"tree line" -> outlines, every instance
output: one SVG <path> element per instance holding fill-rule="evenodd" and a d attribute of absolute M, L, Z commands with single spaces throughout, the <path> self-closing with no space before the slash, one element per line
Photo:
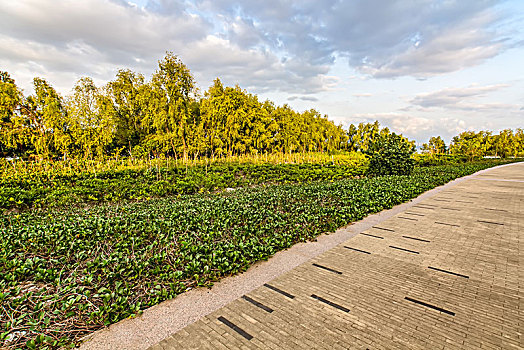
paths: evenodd
<path fill-rule="evenodd" d="M 146 81 L 143 75 L 129 70 L 119 70 L 114 80 L 101 87 L 96 86 L 91 78 L 82 78 L 75 85 L 71 95 L 63 99 L 45 79 L 37 78 L 33 80 L 35 94 L 25 97 L 7 72 L 0 72 L 0 130 L 1 136 L 0 149 L 4 155 L 32 156 L 37 158 L 80 157 L 92 158 L 125 154 L 134 156 L 161 155 L 182 158 L 207 156 L 214 157 L 272 152 L 298 152 L 331 151 L 344 148 L 347 142 L 346 131 L 313 109 L 300 113 L 295 111 L 287 105 L 277 106 L 271 101 L 260 102 L 257 96 L 246 92 L 238 86 L 226 88 L 218 77 L 203 95 L 199 97 L 192 74 L 177 56 L 169 52 L 160 62 L 150 81 Z"/>
<path fill-rule="evenodd" d="M 142 74 L 127 70 L 119 70 L 114 80 L 98 88 L 90 77 L 81 78 L 75 85 L 70 95 L 64 98 L 43 78 L 33 78 L 34 94 L 25 96 L 7 72 L 0 72 L 0 155 L 40 159 L 63 158 L 98 158 L 123 156 L 143 157 L 163 155 L 182 159 L 282 152 L 329 152 L 341 150 L 366 152 L 373 144 L 392 135 L 399 136 L 400 141 L 414 146 L 414 142 L 381 127 L 379 122 L 351 124 L 346 131 L 313 109 L 299 113 L 287 105 L 277 106 L 271 101 L 259 101 L 257 96 L 249 93 L 237 86 L 227 87 L 217 78 L 204 94 L 199 94 L 193 76 L 187 66 L 174 53 L 167 53 L 148 82 Z M 496 136 L 487 131 L 462 133 L 454 138 L 448 148 L 440 136 L 433 137 L 421 148 L 426 152 L 437 154 L 442 153 L 465 154 L 469 156 L 498 155 L 504 157 L 521 153 L 524 143 L 521 128 L 516 131 L 505 130 Z"/>
<path fill-rule="evenodd" d="M 453 137 L 449 146 L 446 145 L 443 139 L 439 136 L 431 137 L 428 142 L 422 145 L 422 151 L 433 155 L 444 154 L 450 154 L 465 155 L 472 159 L 480 157 L 491 156 L 504 158 L 524 156 L 524 129 L 518 128 L 514 131 L 511 129 L 506 129 L 495 135 L 492 131 L 465 131 Z"/>

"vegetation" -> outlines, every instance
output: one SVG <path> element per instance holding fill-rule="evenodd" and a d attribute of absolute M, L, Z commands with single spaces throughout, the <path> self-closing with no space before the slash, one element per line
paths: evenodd
<path fill-rule="evenodd" d="M 440 136 L 431 138 L 423 147 L 424 154 L 415 154 L 414 142 L 375 123 L 360 123 L 345 130 L 314 110 L 299 112 L 261 100 L 238 87 L 224 87 L 219 78 L 200 96 L 189 68 L 170 52 L 158 63 L 158 68 L 148 82 L 141 74 L 121 69 L 114 80 L 99 88 L 88 76 L 79 80 L 70 95 L 64 98 L 44 79 L 34 78 L 34 94 L 25 97 L 7 72 L 0 72 L 0 214 L 0 348 L 70 348 L 85 334 L 127 317 L 196 286 L 208 286 L 222 277 L 242 271 L 253 263 L 301 241 L 309 240 L 375 212 L 408 200 L 429 189 L 478 170 L 514 160 L 477 161 L 481 156 L 494 155 L 505 158 L 524 154 L 523 129 L 505 130 L 496 136 L 488 132 L 465 132 L 455 137 L 448 149 Z"/>
<path fill-rule="evenodd" d="M 435 137 L 431 137 L 428 143 L 423 144 L 422 148 L 423 152 L 433 155 L 451 154 L 458 156 L 465 156 L 470 160 L 488 156 L 504 158 L 511 157 L 520 157 L 524 155 L 524 130 L 519 128 L 514 131 L 511 129 L 506 129 L 495 135 L 490 131 L 481 131 L 477 132 L 471 131 L 466 131 L 454 136 L 448 149 L 440 136 Z"/>
<path fill-rule="evenodd" d="M 324 232 L 329 232 L 367 215 L 406 201 L 431 188 L 501 162 L 490 161 L 457 166 L 451 165 L 416 169 L 411 176 L 391 176 L 286 185 L 264 186 L 217 194 L 182 196 L 176 200 L 169 198 L 121 204 L 41 211 L 25 211 L 18 214 L 0 216 L 0 343 L 7 347 L 48 348 L 69 347 L 87 333 L 124 318 L 134 316 L 142 310 L 194 287 L 208 285 L 222 277 L 245 270 L 249 265 L 297 242 L 311 239 Z"/>
<path fill-rule="evenodd" d="M 366 152 L 370 157 L 368 172 L 368 174 L 377 175 L 409 175 L 413 170 L 415 165 L 415 161 L 412 156 L 416 150 L 414 144 L 400 135 L 384 133 L 373 139 Z"/>
<path fill-rule="evenodd" d="M 317 181 L 330 181 L 364 175 L 367 168 L 367 158 L 359 153 L 331 155 L 318 154 L 283 156 L 280 160 L 294 161 L 288 164 L 270 164 L 271 159 L 277 161 L 279 157 L 259 158 L 250 157 L 236 160 L 209 162 L 197 161 L 190 165 L 182 163 L 171 163 L 172 159 L 155 159 L 149 162 L 134 162 L 128 159 L 110 162 L 68 161 L 32 163 L 18 162 L 4 165 L 4 172 L 0 180 L 0 209 L 25 209 L 33 207 L 55 207 L 88 203 L 112 202 L 124 200 L 141 200 L 172 195 L 214 192 L 228 188 L 247 187 L 252 185 L 298 183 Z"/>
<path fill-rule="evenodd" d="M 158 68 L 149 82 L 140 74 L 127 70 L 120 70 L 114 80 L 99 89 L 89 77 L 79 79 L 70 97 L 62 98 L 48 82 L 40 78 L 34 78 L 34 94 L 25 98 L 7 72 L 0 72 L 0 108 L 2 112 L 0 123 L 0 150 L 5 156 L 9 155 L 37 159 L 67 158 L 84 159 L 100 159 L 123 155 L 138 158 L 162 155 L 184 160 L 206 157 L 210 158 L 271 153 L 320 152 L 344 149 L 347 142 L 346 132 L 315 110 L 298 113 L 286 105 L 277 107 L 270 101 L 260 102 L 256 96 L 248 93 L 238 87 L 224 87 L 218 78 L 202 97 L 198 95 L 191 71 L 175 56 L 169 52 L 159 63 Z"/>

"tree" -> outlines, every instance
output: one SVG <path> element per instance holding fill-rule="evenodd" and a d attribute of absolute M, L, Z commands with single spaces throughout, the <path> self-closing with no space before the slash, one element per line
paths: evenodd
<path fill-rule="evenodd" d="M 103 157 L 106 147 L 111 143 L 114 137 L 115 127 L 115 121 L 113 117 L 115 114 L 111 100 L 98 89 L 91 78 L 81 78 L 74 88 L 74 94 L 69 100 L 67 106 L 68 112 L 71 116 L 72 122 L 71 128 L 73 137 L 77 145 L 82 151 L 84 157 L 91 158 L 94 156 Z"/>
<path fill-rule="evenodd" d="M 521 128 L 517 128 L 515 132 L 515 142 L 517 146 L 516 148 L 516 152 L 514 156 L 516 157 L 520 156 L 524 156 L 524 130 Z"/>
<path fill-rule="evenodd" d="M 372 143 L 381 132 L 379 122 L 375 121 L 374 123 L 359 123 L 357 127 L 351 124 L 347 132 L 348 140 L 348 147 L 350 151 L 358 151 L 365 152 L 368 150 L 370 143 Z M 388 134 L 390 129 L 384 128 L 382 132 Z"/>
<path fill-rule="evenodd" d="M 494 136 L 494 141 L 493 145 L 496 151 L 496 154 L 502 158 L 506 158 L 511 155 L 515 155 L 517 153 L 518 145 L 516 138 L 511 129 L 505 129 L 499 133 L 499 135 Z"/>
<path fill-rule="evenodd" d="M 489 137 L 482 132 L 476 133 L 473 131 L 465 131 L 456 136 L 454 136 L 450 145 L 450 152 L 453 154 L 459 154 L 466 155 L 470 161 L 475 158 L 483 156 L 483 147 L 486 143 Z"/>
<path fill-rule="evenodd" d="M 435 136 L 437 137 L 431 137 L 426 145 L 426 143 L 425 142 L 422 146 L 422 150 L 431 154 L 445 154 L 447 150 L 447 148 L 444 141 L 440 136 Z"/>
<path fill-rule="evenodd" d="M 191 111 L 190 106 L 192 95 L 195 91 L 194 80 L 189 70 L 182 62 L 179 58 L 169 51 L 164 59 L 159 62 L 159 68 L 153 76 L 151 84 L 151 101 L 147 116 L 147 121 L 151 122 L 155 130 L 154 140 L 160 144 L 165 150 L 170 148 L 176 156 L 180 146 L 182 148 L 183 158 L 187 160 L 188 154 L 188 146 L 187 129 Z"/>
<path fill-rule="evenodd" d="M 113 105 L 114 111 L 115 129 L 115 133 L 114 137 L 115 147 L 128 147 L 130 151 L 145 140 L 150 131 L 148 126 L 145 121 L 147 108 L 149 102 L 147 98 L 149 86 L 145 82 L 143 75 L 127 70 L 119 70 L 114 81 L 109 82 L 106 88 L 107 94 Z"/>
<path fill-rule="evenodd" d="M 30 125 L 32 136 L 32 143 L 35 149 L 37 155 L 46 158 L 50 157 L 53 153 L 66 155 L 73 141 L 71 135 L 71 124 L 62 98 L 48 82 L 40 78 L 34 78 L 33 82 L 35 93 L 27 98 L 28 103 L 25 112 L 30 119 Z"/>
<path fill-rule="evenodd" d="M 0 71 L 0 137 L 1 135 L 0 144 L 2 151 L 17 149 L 20 144 L 18 139 L 17 124 L 15 120 L 20 109 L 20 106 L 23 96 L 21 92 L 16 85 L 14 79 L 11 78 L 8 72 Z"/>

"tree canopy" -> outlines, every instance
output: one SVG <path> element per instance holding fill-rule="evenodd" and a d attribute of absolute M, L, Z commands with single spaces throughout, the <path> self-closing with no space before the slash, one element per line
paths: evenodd
<path fill-rule="evenodd" d="M 333 151 L 347 148 L 347 135 L 345 131 L 314 109 L 299 113 L 287 105 L 277 106 L 271 101 L 260 102 L 258 97 L 245 91 L 238 86 L 226 87 L 218 77 L 203 95 L 199 95 L 194 78 L 187 66 L 174 54 L 168 53 L 158 64 L 158 68 L 149 82 L 141 74 L 128 70 L 119 70 L 114 80 L 98 88 L 90 77 L 81 78 L 74 87 L 71 95 L 63 99 L 45 79 L 35 78 L 33 82 L 35 93 L 25 98 L 7 72 L 1 72 L 0 79 L 1 137 L 1 150 L 4 155 L 11 154 L 41 158 L 72 157 L 102 157 L 126 152 L 134 156 L 141 156 L 146 154 L 171 156 L 181 158 L 208 156 L 208 157 L 277 152 Z"/>
<path fill-rule="evenodd" d="M 347 131 L 313 109 L 297 113 L 289 105 L 277 106 L 271 101 L 259 101 L 258 97 L 236 86 L 224 86 L 218 77 L 207 90 L 200 94 L 191 71 L 175 54 L 169 52 L 158 63 L 158 68 L 148 82 L 141 74 L 125 69 L 119 70 L 114 80 L 99 88 L 90 77 L 83 77 L 77 82 L 69 96 L 63 97 L 43 78 L 33 79 L 34 94 L 25 97 L 7 72 L 0 72 L 0 156 L 14 155 L 41 159 L 63 157 L 100 158 L 122 154 L 138 157 L 163 155 L 178 158 L 218 157 L 279 152 L 287 153 L 302 152 L 329 152 L 341 150 L 368 152 L 374 144 L 392 134 L 388 128 L 381 128 L 378 122 L 351 124 Z M 422 151 L 433 154 L 463 154 L 471 158 L 488 155 L 507 157 L 524 153 L 524 138 L 522 129 L 507 129 L 494 136 L 490 131 L 466 131 L 454 137 L 448 148 L 440 136 L 435 136 L 422 146 Z"/>

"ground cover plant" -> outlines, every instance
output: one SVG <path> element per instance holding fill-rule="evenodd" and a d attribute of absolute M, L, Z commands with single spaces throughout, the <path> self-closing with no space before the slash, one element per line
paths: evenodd
<path fill-rule="evenodd" d="M 0 345 L 9 349 L 71 347 L 85 335 L 104 326 L 135 315 L 142 310 L 197 286 L 207 286 L 221 278 L 244 270 L 256 261 L 266 259 L 278 251 L 289 247 L 296 242 L 310 240 L 325 232 L 330 232 L 351 222 L 413 198 L 425 191 L 454 179 L 500 163 L 495 160 L 475 163 L 418 168 L 409 176 L 400 175 L 254 187 L 229 192 L 186 195 L 119 204 L 23 211 L 0 216 Z"/>
<path fill-rule="evenodd" d="M 113 202 L 123 200 L 136 200 L 182 194 L 205 193 L 231 188 L 265 184 L 299 183 L 326 180 L 334 180 L 363 175 L 367 168 L 367 158 L 362 154 L 354 152 L 334 155 L 330 156 L 326 154 L 282 155 L 273 155 L 268 158 L 258 157 L 221 160 L 212 162 L 196 161 L 188 164 L 167 159 L 156 159 L 149 162 L 124 160 L 119 163 L 115 161 L 113 169 L 110 162 L 79 163 L 74 160 L 67 162 L 18 162 L 14 164 L 3 163 L 3 175 L 0 179 L 0 209 L 25 209 L 33 207 L 53 207 L 83 203 Z"/>

